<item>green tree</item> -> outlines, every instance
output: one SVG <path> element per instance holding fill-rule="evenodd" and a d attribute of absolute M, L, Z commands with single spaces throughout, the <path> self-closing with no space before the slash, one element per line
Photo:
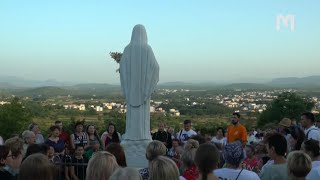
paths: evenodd
<path fill-rule="evenodd" d="M 31 117 L 40 117 L 44 118 L 49 116 L 50 112 L 47 108 L 48 107 L 44 107 L 40 102 L 34 101 L 27 101 L 23 102 L 24 107 L 25 105 L 25 110 L 33 116 Z"/>
<path fill-rule="evenodd" d="M 310 111 L 314 106 L 314 103 L 310 102 L 309 101 L 294 93 L 289 92 L 285 92 L 281 94 L 280 94 L 277 99 L 274 100 L 260 116 L 259 118 L 258 125 L 260 127 L 270 123 L 278 123 L 281 119 L 285 117 L 292 118 L 299 118 L 300 114 L 306 111 Z"/>
<path fill-rule="evenodd" d="M 26 110 L 19 100 L 19 99 L 15 97 L 11 102 L 10 104 L 7 104 L 0 106 L 0 124 L 1 134 L 5 139 L 9 138 L 12 134 L 20 134 L 26 129 L 27 125 L 31 123 L 31 115 Z"/>
<path fill-rule="evenodd" d="M 320 114 L 316 114 L 315 117 L 317 121 L 320 121 Z"/>
<path fill-rule="evenodd" d="M 88 116 L 93 115 L 97 115 L 97 113 L 95 109 L 90 107 L 89 110 L 86 110 L 85 115 L 90 115 Z"/>

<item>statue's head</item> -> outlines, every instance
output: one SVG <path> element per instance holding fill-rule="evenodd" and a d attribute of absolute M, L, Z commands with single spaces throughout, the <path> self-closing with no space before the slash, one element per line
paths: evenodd
<path fill-rule="evenodd" d="M 140 24 L 137 25 L 133 28 L 131 40 L 130 44 L 138 44 L 140 45 L 149 43 L 147 41 L 147 34 L 144 26 Z"/>

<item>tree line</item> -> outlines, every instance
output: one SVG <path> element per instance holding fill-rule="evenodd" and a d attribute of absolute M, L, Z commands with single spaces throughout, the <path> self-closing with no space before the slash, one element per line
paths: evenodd
<path fill-rule="evenodd" d="M 82 112 L 75 110 L 66 110 L 62 107 L 44 106 L 39 102 L 35 101 L 22 101 L 16 97 L 11 100 L 9 104 L 0 105 L 0 122 L 1 136 L 7 138 L 14 134 L 20 134 L 31 123 L 33 118 L 42 117 L 49 117 L 54 120 L 58 120 L 58 115 L 67 115 L 71 117 L 70 122 L 66 127 L 71 131 L 73 131 L 72 123 L 76 122 L 75 116 L 80 116 L 84 117 L 92 115 L 96 115 L 99 116 L 101 121 L 106 125 L 111 122 L 115 123 L 119 132 L 124 134 L 125 128 L 125 114 L 114 111 L 106 112 L 99 115 L 93 110 L 89 110 Z M 245 115 L 244 124 L 253 124 L 254 121 L 257 121 L 257 125 L 262 128 L 269 124 L 277 124 L 283 117 L 293 118 L 299 120 L 301 113 L 312 110 L 315 104 L 309 101 L 305 97 L 289 92 L 285 92 L 280 95 L 268 105 L 267 109 L 260 114 L 247 112 Z M 168 111 L 170 109 L 177 109 L 185 116 L 181 117 L 173 117 L 168 114 L 158 113 L 152 113 L 151 118 L 151 127 L 157 127 L 158 122 L 162 121 L 177 129 L 181 129 L 181 122 L 187 118 L 195 118 L 204 116 L 208 117 L 215 116 L 228 116 L 235 110 L 213 102 L 204 102 L 204 104 L 188 106 L 189 101 L 180 101 L 177 99 L 172 101 L 168 104 L 163 104 L 162 107 Z M 195 128 L 199 130 L 212 132 L 213 130 L 219 126 L 227 126 L 224 124 L 218 124 L 214 122 L 199 123 L 195 121 Z M 315 118 L 320 119 L 319 114 Z"/>

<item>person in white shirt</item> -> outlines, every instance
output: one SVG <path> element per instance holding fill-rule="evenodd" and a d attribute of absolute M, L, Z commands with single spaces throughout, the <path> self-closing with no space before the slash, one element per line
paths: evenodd
<path fill-rule="evenodd" d="M 320 179 L 320 167 L 315 167 L 317 168 L 312 168 L 308 175 L 306 176 L 306 180 L 316 180 Z"/>
<path fill-rule="evenodd" d="M 318 128 L 319 134 L 320 132 L 320 120 L 317 120 L 316 125 L 316 127 Z"/>
<path fill-rule="evenodd" d="M 178 138 L 183 145 L 191 136 L 196 135 L 198 134 L 193 130 L 191 128 L 191 120 L 185 120 L 184 123 L 184 130 L 180 130 L 177 134 L 177 140 Z"/>
<path fill-rule="evenodd" d="M 315 118 L 314 114 L 310 113 L 311 112 L 306 112 L 301 115 L 301 123 L 302 127 L 306 130 L 304 130 L 306 137 L 307 141 L 308 139 L 312 139 L 316 140 L 320 142 L 320 131 L 319 133 L 318 128 L 314 126 L 315 122 Z"/>
<path fill-rule="evenodd" d="M 307 180 L 311 180 L 320 179 L 320 149 L 318 141 L 311 139 L 306 141 L 302 144 L 302 146 L 301 150 L 302 150 L 307 154 L 309 155 L 312 161 L 312 168 L 310 172 L 309 173 L 306 178 Z"/>
<path fill-rule="evenodd" d="M 258 132 L 257 132 L 255 128 L 252 128 L 253 134 L 255 136 L 256 136 Z"/>
<path fill-rule="evenodd" d="M 256 136 L 254 136 L 258 133 L 255 134 L 253 130 L 249 130 L 248 133 L 247 137 L 248 141 L 247 140 L 247 145 L 249 145 L 253 144 L 257 142 Z"/>
<path fill-rule="evenodd" d="M 217 128 L 216 136 L 211 139 L 212 144 L 213 143 L 217 143 L 222 145 L 222 147 L 226 144 L 227 140 L 225 137 L 225 132 L 223 128 L 222 127 L 218 127 L 220 128 Z"/>
<path fill-rule="evenodd" d="M 312 160 L 312 168 L 319 167 L 320 165 L 320 151 L 319 142 L 315 140 L 311 139 L 306 141 L 302 144 L 302 146 L 301 150 L 305 152 L 305 153 L 309 155 Z"/>
<path fill-rule="evenodd" d="M 260 180 L 259 176 L 255 173 L 251 171 L 241 168 L 240 167 L 241 164 L 244 158 L 244 154 L 243 150 L 242 145 L 240 142 L 236 141 L 235 142 L 227 144 L 226 145 L 224 149 L 223 156 L 226 162 L 226 168 L 218 169 L 213 171 L 214 175 L 218 177 L 220 179 L 233 180 L 237 179 L 238 180 Z"/>

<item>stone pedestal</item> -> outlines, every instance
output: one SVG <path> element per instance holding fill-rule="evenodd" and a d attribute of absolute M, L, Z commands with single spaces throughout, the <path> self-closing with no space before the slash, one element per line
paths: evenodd
<path fill-rule="evenodd" d="M 125 139 L 121 141 L 121 145 L 123 146 L 126 158 L 127 165 L 128 167 L 139 168 L 144 168 L 148 167 L 148 161 L 146 158 L 146 149 L 148 145 L 152 140 L 127 140 Z"/>

